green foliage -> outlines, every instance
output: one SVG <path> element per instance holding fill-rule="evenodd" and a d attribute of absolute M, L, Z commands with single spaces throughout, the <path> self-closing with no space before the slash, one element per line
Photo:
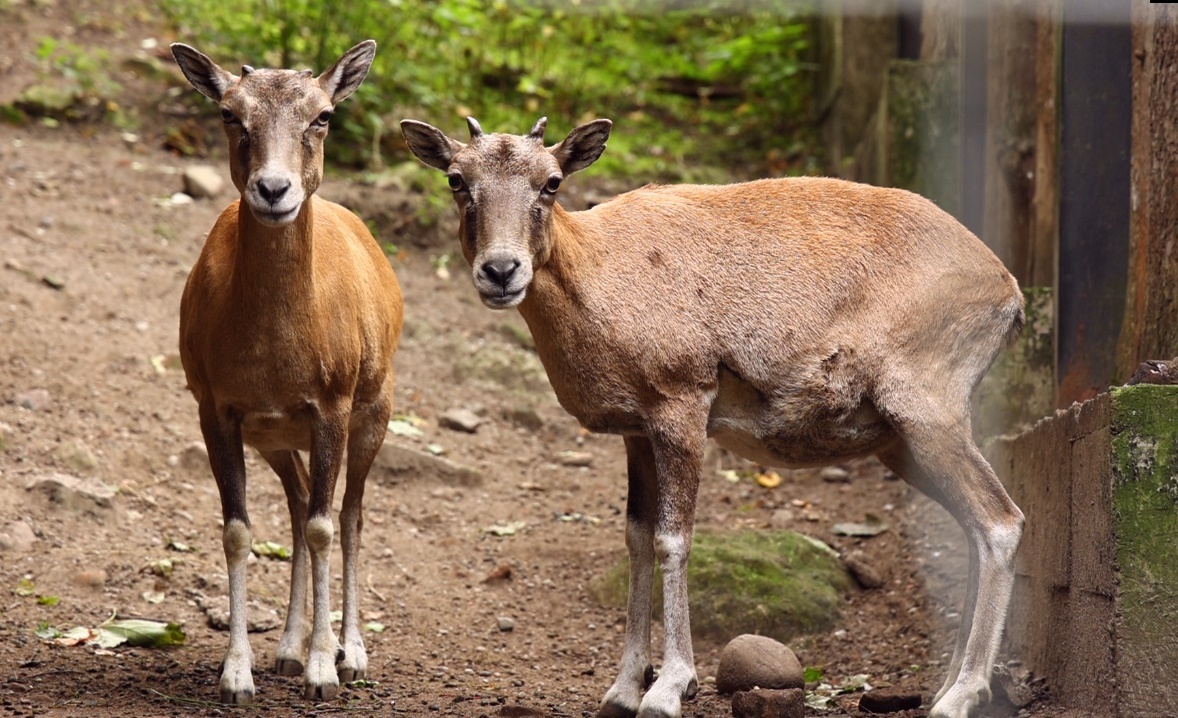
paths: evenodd
<path fill-rule="evenodd" d="M 337 136 L 329 145 L 339 161 L 380 166 L 383 154 L 406 156 L 397 123 L 403 116 L 425 120 L 461 138 L 466 114 L 476 116 L 488 131 L 524 133 L 541 114 L 550 116 L 550 141 L 593 117 L 610 117 L 617 125 L 601 167 L 613 174 L 709 179 L 706 165 L 729 168 L 751 162 L 777 172 L 807 170 L 800 162 L 809 139 L 804 128 L 810 97 L 807 6 L 770 2 L 596 0 L 526 3 L 515 0 L 389 0 L 337 4 L 313 0 L 180 0 L 164 5 L 181 36 L 235 71 L 235 63 L 324 69 L 349 46 L 370 36 L 380 44 L 373 70 L 354 98 L 340 107 L 332 126 Z"/>

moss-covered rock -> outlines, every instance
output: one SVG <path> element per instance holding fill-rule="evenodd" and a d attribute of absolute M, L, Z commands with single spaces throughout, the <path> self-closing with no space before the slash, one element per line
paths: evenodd
<path fill-rule="evenodd" d="M 851 581 L 836 553 L 825 544 L 797 533 L 747 530 L 733 533 L 696 532 L 688 568 L 688 581 L 692 631 L 695 636 L 726 640 L 743 633 L 761 634 L 785 642 L 800 634 L 830 629 L 840 615 L 840 594 L 850 588 Z M 603 604 L 624 607 L 627 597 L 629 572 L 628 559 L 624 558 L 590 585 L 590 593 Z M 662 600 L 661 575 L 656 571 L 653 611 L 657 618 L 661 614 Z"/>
<path fill-rule="evenodd" d="M 532 393 L 550 391 L 547 375 L 538 357 L 533 353 L 512 345 L 495 342 L 486 344 L 471 353 L 458 356 L 453 365 L 453 378 L 460 383 L 471 381 L 491 385 L 513 392 Z"/>

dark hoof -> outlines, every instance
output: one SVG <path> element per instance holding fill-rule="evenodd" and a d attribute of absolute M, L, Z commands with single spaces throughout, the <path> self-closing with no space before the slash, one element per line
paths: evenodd
<path fill-rule="evenodd" d="M 655 679 L 655 673 L 652 665 L 648 664 L 645 669 L 643 679 L 644 685 L 644 689 L 648 689 L 653 683 Z"/>
<path fill-rule="evenodd" d="M 630 709 L 615 703 L 603 703 L 596 715 L 596 718 L 635 718 L 637 713 L 636 710 Z"/>
<path fill-rule="evenodd" d="M 682 695 L 682 700 L 691 700 L 695 698 L 698 693 L 698 682 L 694 677 L 689 683 Z"/>
<path fill-rule="evenodd" d="M 318 685 L 306 684 L 304 691 L 304 696 L 306 700 L 318 702 L 332 701 L 336 698 L 339 692 L 339 686 L 330 684 Z"/>
<path fill-rule="evenodd" d="M 248 691 L 235 691 L 223 689 L 220 692 L 220 703 L 227 705 L 236 705 L 241 706 L 253 704 L 255 694 L 252 690 Z"/>
<path fill-rule="evenodd" d="M 275 665 L 275 674 L 282 676 L 299 676 L 303 674 L 304 670 L 303 663 L 297 659 L 277 659 Z"/>
<path fill-rule="evenodd" d="M 346 656 L 344 648 L 342 646 L 338 648 L 335 659 L 335 663 L 337 664 L 341 663 L 345 660 Z"/>
<path fill-rule="evenodd" d="M 351 682 L 363 680 L 366 678 L 366 672 L 352 669 L 338 669 L 338 677 L 341 684 L 351 683 Z"/>

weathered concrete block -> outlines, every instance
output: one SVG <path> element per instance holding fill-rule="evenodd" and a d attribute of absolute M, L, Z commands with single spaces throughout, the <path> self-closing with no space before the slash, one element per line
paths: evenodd
<path fill-rule="evenodd" d="M 1146 717 L 1178 715 L 1178 684 L 1172 679 L 1178 660 L 1178 386 L 1143 385 L 1116 389 L 1048 417 L 1017 437 L 1002 437 L 986 448 L 994 466 L 1028 519 L 1016 563 L 1016 583 L 1006 635 L 1007 647 L 1037 675 L 1046 677 L 1055 698 L 1065 705 L 1101 715 Z"/>

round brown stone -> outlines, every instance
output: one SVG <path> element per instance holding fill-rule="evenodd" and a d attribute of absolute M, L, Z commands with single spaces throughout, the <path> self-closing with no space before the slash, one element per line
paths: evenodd
<path fill-rule="evenodd" d="M 722 694 L 751 690 L 756 687 L 772 689 L 804 688 L 803 669 L 792 650 L 783 644 L 768 637 L 746 634 L 734 638 L 722 651 L 716 676 L 716 690 Z"/>

